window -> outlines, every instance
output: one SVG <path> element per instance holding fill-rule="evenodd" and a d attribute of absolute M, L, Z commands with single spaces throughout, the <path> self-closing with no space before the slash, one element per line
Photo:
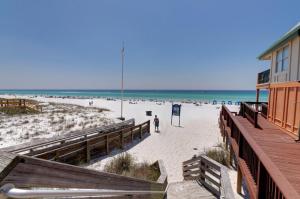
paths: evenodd
<path fill-rule="evenodd" d="M 277 51 L 276 60 L 276 65 L 275 72 L 277 73 L 281 71 L 282 73 L 282 71 L 286 71 L 288 69 L 289 63 L 289 50 L 287 45 L 286 47 L 285 47 L 279 51 Z"/>

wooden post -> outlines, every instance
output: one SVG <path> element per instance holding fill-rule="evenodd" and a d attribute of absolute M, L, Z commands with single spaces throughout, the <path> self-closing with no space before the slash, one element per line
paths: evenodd
<path fill-rule="evenodd" d="M 147 123 L 148 127 L 148 132 L 150 135 L 150 119 Z"/>
<path fill-rule="evenodd" d="M 258 104 L 259 101 L 260 89 L 256 89 L 256 101 Z"/>
<path fill-rule="evenodd" d="M 232 167 L 233 157 L 233 150 L 231 146 L 229 148 L 229 158 L 230 164 Z"/>
<path fill-rule="evenodd" d="M 198 160 L 200 161 L 200 179 L 203 183 L 205 180 L 205 176 L 204 178 L 205 174 L 205 168 L 204 170 L 205 164 L 202 160 L 203 159 Z"/>
<path fill-rule="evenodd" d="M 121 149 L 124 149 L 124 141 L 123 130 L 121 130 L 121 135 L 120 133 L 121 138 L 120 136 L 121 145 Z"/>
<path fill-rule="evenodd" d="M 86 144 L 86 162 L 89 163 L 91 158 L 90 155 L 90 149 L 89 142 L 87 139 Z"/>
<path fill-rule="evenodd" d="M 229 138 L 226 134 L 225 145 L 225 149 L 228 150 L 228 140 Z"/>
<path fill-rule="evenodd" d="M 257 182 L 255 182 L 257 185 L 257 190 L 256 195 L 257 193 L 256 197 L 259 198 L 259 194 L 261 190 L 260 191 L 261 181 L 260 177 L 261 169 L 261 163 L 262 162 L 258 161 L 258 165 L 257 178 Z"/>
<path fill-rule="evenodd" d="M 57 149 L 55 153 L 55 159 L 54 157 L 55 161 L 57 161 L 59 160 L 59 151 Z"/>
<path fill-rule="evenodd" d="M 261 199 L 268 198 L 269 190 L 270 192 L 270 187 L 267 186 L 270 186 L 270 177 L 271 176 L 267 177 L 267 172 L 265 168 L 261 162 L 259 162 L 258 174 L 257 181 L 258 181 L 257 188 L 257 199 Z"/>
<path fill-rule="evenodd" d="M 142 139 L 142 125 L 139 126 L 140 135 L 140 139 Z"/>
<path fill-rule="evenodd" d="M 258 128 L 258 113 L 256 110 L 254 117 L 254 124 L 255 128 Z"/>
<path fill-rule="evenodd" d="M 109 152 L 109 137 L 110 136 L 106 135 L 106 153 L 108 156 Z"/>
<path fill-rule="evenodd" d="M 237 193 L 241 194 L 242 192 L 242 174 L 239 166 L 237 166 Z"/>
<path fill-rule="evenodd" d="M 131 127 L 131 143 L 132 143 L 134 139 L 133 132 L 133 127 Z"/>

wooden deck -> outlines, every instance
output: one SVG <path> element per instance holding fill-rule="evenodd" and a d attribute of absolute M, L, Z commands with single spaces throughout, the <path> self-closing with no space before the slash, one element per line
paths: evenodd
<path fill-rule="evenodd" d="M 162 161 L 158 160 L 155 164 L 159 169 L 161 174 L 156 182 L 121 176 L 78 167 L 69 164 L 75 164 L 84 161 L 88 162 L 93 156 L 97 157 L 102 155 L 102 149 L 104 150 L 104 154 L 108 154 L 112 149 L 123 148 L 127 143 L 131 143 L 136 139 L 141 139 L 150 133 L 150 120 L 139 125 L 135 125 L 134 120 L 129 120 L 121 123 L 94 129 L 89 129 L 50 139 L 40 140 L 34 142 L 6 148 L 0 150 L 0 187 L 7 184 L 12 184 L 19 188 L 68 188 L 95 189 L 106 189 L 136 191 L 157 191 L 161 193 L 126 195 L 113 198 L 124 199 L 131 198 L 160 199 L 164 197 L 164 193 L 168 184 L 166 171 L 163 165 Z"/>
<path fill-rule="evenodd" d="M 63 136 L 50 139 L 45 139 L 1 149 L 3 151 L 25 155 L 60 162 L 76 165 L 83 162 L 88 162 L 93 159 L 109 154 L 112 150 L 119 149 L 123 149 L 135 140 L 140 140 L 146 137 L 150 132 L 150 121 L 145 122 L 136 126 L 134 120 L 129 120 L 120 124 L 116 124 L 100 128 L 89 129 Z"/>
<path fill-rule="evenodd" d="M 246 182 L 249 192 L 250 198 L 300 198 L 300 143 L 295 142 L 295 139 L 275 125 L 271 123 L 259 114 L 257 119 L 259 128 L 256 128 L 248 119 L 241 116 L 235 116 L 223 105 L 220 120 L 223 126 L 222 132 L 227 138 L 232 150 L 237 158 L 238 169 Z"/>
<path fill-rule="evenodd" d="M 17 155 L 0 151 L 1 168 L 5 168 L 0 170 L 0 186 L 7 184 L 12 184 L 19 188 L 62 188 L 67 189 L 71 188 L 92 189 L 103 189 L 137 191 L 165 191 L 167 183 L 167 177 L 165 173 L 161 173 L 160 177 L 161 181 L 157 182 L 150 181 L 127 177 L 93 170 L 82 168 L 75 166 L 59 163 L 57 162 L 44 160 L 21 155 Z M 159 199 L 163 198 L 163 194 L 154 194 L 149 195 L 143 195 L 116 197 L 120 199 L 137 198 L 153 199 L 154 198 Z M 5 158 L 5 167 L 1 167 Z"/>
<path fill-rule="evenodd" d="M 237 119 L 246 130 L 249 134 L 249 138 L 253 139 L 253 140 L 258 146 L 261 149 L 262 153 L 258 152 L 258 156 L 261 160 L 273 179 L 278 182 L 278 187 L 287 187 L 291 186 L 297 193 L 300 197 L 300 143 L 295 142 L 295 139 L 275 125 L 271 123 L 264 118 L 260 115 L 258 115 L 258 124 L 261 129 L 255 127 L 245 118 L 238 116 Z"/>

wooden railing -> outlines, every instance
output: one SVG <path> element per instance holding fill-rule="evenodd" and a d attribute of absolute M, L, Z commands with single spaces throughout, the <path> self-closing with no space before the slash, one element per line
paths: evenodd
<path fill-rule="evenodd" d="M 150 120 L 139 125 L 125 128 L 117 130 L 112 132 L 97 134 L 90 136 L 84 135 L 81 138 L 66 142 L 61 142 L 57 145 L 53 145 L 53 142 L 43 144 L 38 147 L 32 145 L 30 148 L 26 148 L 26 151 L 30 150 L 26 155 L 43 159 L 52 160 L 72 164 L 77 164 L 83 162 L 89 162 L 91 159 L 99 157 L 104 155 L 108 155 L 112 150 L 117 149 L 124 149 L 125 145 L 131 143 L 136 139 L 142 139 L 146 134 L 150 133 Z M 20 152 L 22 150 L 14 150 Z"/>
<path fill-rule="evenodd" d="M 227 171 L 227 168 L 215 161 L 204 155 L 200 155 L 202 156 L 195 157 L 187 161 L 183 162 L 183 174 L 184 180 L 199 180 L 199 182 L 215 195 L 218 197 L 228 199 L 234 198 L 234 196 Z"/>
<path fill-rule="evenodd" d="M 257 121 L 258 115 L 258 108 L 256 109 L 253 108 L 250 104 L 246 102 L 242 102 L 240 106 L 240 114 L 244 117 L 246 117 L 257 129 L 258 125 Z"/>
<path fill-rule="evenodd" d="M 257 83 L 258 84 L 262 84 L 269 83 L 270 79 L 270 69 L 264 71 L 259 73 L 258 72 Z"/>
<path fill-rule="evenodd" d="M 23 99 L 6 99 L 0 98 L 0 107 L 7 107 L 11 108 L 14 107 L 23 108 L 27 109 L 26 108 L 41 112 L 42 111 L 42 107 L 40 106 L 35 102 L 31 100 Z"/>
<path fill-rule="evenodd" d="M 165 193 L 167 185 L 167 175 L 161 161 L 158 161 L 154 164 L 159 164 L 160 176 L 157 181 L 151 181 L 134 178 L 98 171 L 61 163 L 31 157 L 24 155 L 13 154 L 0 151 L 0 158 L 1 162 L 0 167 L 0 196 L 4 195 L 9 196 L 9 191 L 12 184 L 18 188 L 25 189 L 29 191 L 36 190 L 43 190 L 46 192 L 40 193 L 39 198 L 43 198 L 50 195 L 46 194 L 49 191 L 53 190 L 62 191 L 54 198 L 64 198 L 67 196 L 73 196 L 74 190 L 80 190 L 77 197 L 82 198 L 88 198 L 89 194 L 94 193 L 90 196 L 101 196 L 101 190 L 109 192 L 111 192 L 103 198 L 109 198 L 128 199 L 132 198 L 155 199 L 161 199 L 165 198 Z M 32 191 L 30 196 L 24 192 L 18 192 L 19 195 L 14 195 L 12 192 L 10 196 L 17 196 L 17 198 L 36 198 L 36 192 Z M 6 186 L 10 183 L 10 187 Z M 99 190 L 98 193 L 95 189 Z M 52 192 L 54 195 L 55 191 Z"/>
<path fill-rule="evenodd" d="M 240 115 L 247 118 L 256 128 L 259 127 L 258 125 L 257 118 L 258 120 L 258 115 L 260 112 L 262 116 L 266 118 L 267 118 L 268 110 L 268 106 L 266 102 L 242 102 L 240 106 Z"/>
<path fill-rule="evenodd" d="M 268 117 L 268 104 L 266 103 L 262 103 L 261 106 L 261 115 L 265 118 L 267 119 Z"/>
<path fill-rule="evenodd" d="M 247 133 L 240 123 L 236 121 L 235 116 L 231 113 L 227 107 L 223 105 L 221 110 L 220 117 L 220 123 L 222 135 L 226 137 L 229 141 L 237 160 L 238 164 L 238 169 L 243 175 L 246 182 L 250 197 L 251 198 L 279 198 L 281 199 L 286 197 L 284 196 L 289 194 L 288 189 L 283 190 L 276 184 L 281 183 L 279 178 L 275 180 L 271 177 L 270 172 L 265 169 L 264 164 L 272 164 L 267 160 L 259 159 L 257 150 L 260 151 L 253 140 L 250 139 Z M 241 187 L 241 175 L 238 179 L 238 187 Z M 272 176 L 276 176 L 277 174 L 273 172 Z M 262 156 L 264 155 L 260 154 Z"/>
<path fill-rule="evenodd" d="M 52 138 L 45 138 L 41 140 L 34 140 L 30 142 L 4 148 L 2 148 L 3 151 L 22 154 L 35 154 L 35 151 L 40 151 L 45 148 L 45 149 L 50 150 L 56 148 L 56 147 L 75 143 L 81 140 L 92 138 L 98 135 L 102 135 L 111 132 L 119 131 L 119 130 L 135 126 L 135 121 L 134 119 L 130 119 L 125 121 L 105 126 L 102 126 L 94 128 L 89 128 L 81 130 L 74 131 L 70 133 L 66 133 L 56 137 Z"/>

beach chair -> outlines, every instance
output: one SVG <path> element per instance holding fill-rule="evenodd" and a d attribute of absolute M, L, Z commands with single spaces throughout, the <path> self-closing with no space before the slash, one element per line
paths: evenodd
<path fill-rule="evenodd" d="M 217 104 L 217 100 L 213 100 L 213 105 L 216 105 Z"/>
<path fill-rule="evenodd" d="M 222 105 L 225 105 L 227 103 L 224 101 L 222 101 Z"/>
<path fill-rule="evenodd" d="M 240 101 L 236 101 L 235 104 L 236 105 L 240 105 L 241 102 Z"/>
<path fill-rule="evenodd" d="M 228 105 L 232 105 L 232 101 L 228 101 Z"/>

